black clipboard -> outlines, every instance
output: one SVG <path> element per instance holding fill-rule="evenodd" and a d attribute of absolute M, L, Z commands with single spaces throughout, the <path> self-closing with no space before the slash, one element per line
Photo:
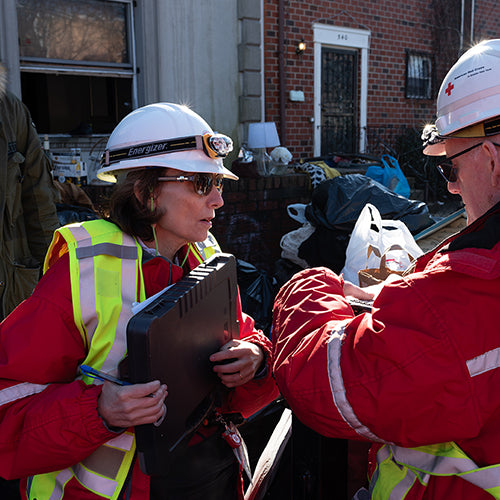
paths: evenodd
<path fill-rule="evenodd" d="M 178 282 L 169 288 L 129 320 L 127 328 L 128 360 L 128 378 L 133 383 L 142 383 L 157 379 L 168 385 L 168 395 L 166 401 L 167 413 L 160 425 L 138 425 L 135 430 L 141 470 L 148 475 L 166 474 L 176 452 L 184 446 L 214 406 L 216 393 L 222 386 L 208 357 L 233 338 L 239 338 L 239 327 L 237 319 L 237 278 L 235 257 L 229 254 L 216 254 L 196 268 Z"/>

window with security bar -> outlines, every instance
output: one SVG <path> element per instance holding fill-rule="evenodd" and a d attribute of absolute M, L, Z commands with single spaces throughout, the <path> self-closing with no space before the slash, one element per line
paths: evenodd
<path fill-rule="evenodd" d="M 432 75 L 433 69 L 432 58 L 430 55 L 416 52 L 407 51 L 406 56 L 406 74 L 405 97 L 413 99 L 432 99 Z"/>
<path fill-rule="evenodd" d="M 132 0 L 16 0 L 21 77 L 22 98 L 29 108 L 39 131 L 45 133 L 69 133 L 73 135 L 88 135 L 94 133 L 109 133 L 120 119 L 132 110 L 136 70 L 133 33 Z"/>

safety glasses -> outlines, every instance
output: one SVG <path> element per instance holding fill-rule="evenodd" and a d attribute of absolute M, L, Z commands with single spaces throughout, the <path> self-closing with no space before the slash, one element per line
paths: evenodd
<path fill-rule="evenodd" d="M 457 178 L 457 171 L 453 164 L 453 160 L 460 156 L 465 154 L 482 145 L 484 143 L 480 143 L 476 144 L 451 156 L 446 158 L 437 165 L 438 170 L 442 176 L 446 181 L 451 183 L 456 182 Z M 493 143 L 495 146 L 500 147 L 500 144 Z"/>
<path fill-rule="evenodd" d="M 446 181 L 452 183 L 457 180 L 457 173 L 456 168 L 453 167 L 453 160 L 460 156 L 465 154 L 482 145 L 482 143 L 478 143 L 456 154 L 446 158 L 441 162 L 437 165 L 437 169 Z"/>
<path fill-rule="evenodd" d="M 210 174 L 198 173 L 191 175 L 169 176 L 159 177 L 158 180 L 164 182 L 184 182 L 188 181 L 193 183 L 193 186 L 196 193 L 201 196 L 208 196 L 214 186 L 222 195 L 224 175 L 220 174 Z"/>

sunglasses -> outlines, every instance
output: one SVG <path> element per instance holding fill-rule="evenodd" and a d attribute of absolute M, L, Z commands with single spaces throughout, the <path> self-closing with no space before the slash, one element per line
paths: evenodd
<path fill-rule="evenodd" d="M 158 180 L 164 182 L 184 182 L 188 181 L 193 183 L 193 186 L 196 193 L 201 196 L 208 196 L 214 186 L 218 192 L 222 194 L 224 177 L 223 174 L 208 174 L 198 173 L 191 175 L 169 176 L 159 177 Z"/>
<path fill-rule="evenodd" d="M 442 176 L 446 181 L 451 183 L 456 182 L 457 178 L 457 169 L 453 165 L 453 160 L 460 156 L 465 154 L 480 146 L 482 146 L 482 142 L 474 145 L 451 156 L 446 158 L 437 165 L 438 170 Z M 493 143 L 495 146 L 500 147 L 500 144 Z"/>

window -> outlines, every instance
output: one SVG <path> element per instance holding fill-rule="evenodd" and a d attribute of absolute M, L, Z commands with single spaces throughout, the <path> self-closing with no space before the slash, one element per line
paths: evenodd
<path fill-rule="evenodd" d="M 109 133 L 120 119 L 132 110 L 135 81 L 135 59 L 131 0 L 17 0 L 17 10 L 22 93 L 23 101 L 28 105 L 40 133 L 70 133 L 76 135 L 86 135 L 90 133 Z"/>
<path fill-rule="evenodd" d="M 431 56 L 425 54 L 406 51 L 406 75 L 405 98 L 421 99 L 432 99 L 432 61 Z"/>

